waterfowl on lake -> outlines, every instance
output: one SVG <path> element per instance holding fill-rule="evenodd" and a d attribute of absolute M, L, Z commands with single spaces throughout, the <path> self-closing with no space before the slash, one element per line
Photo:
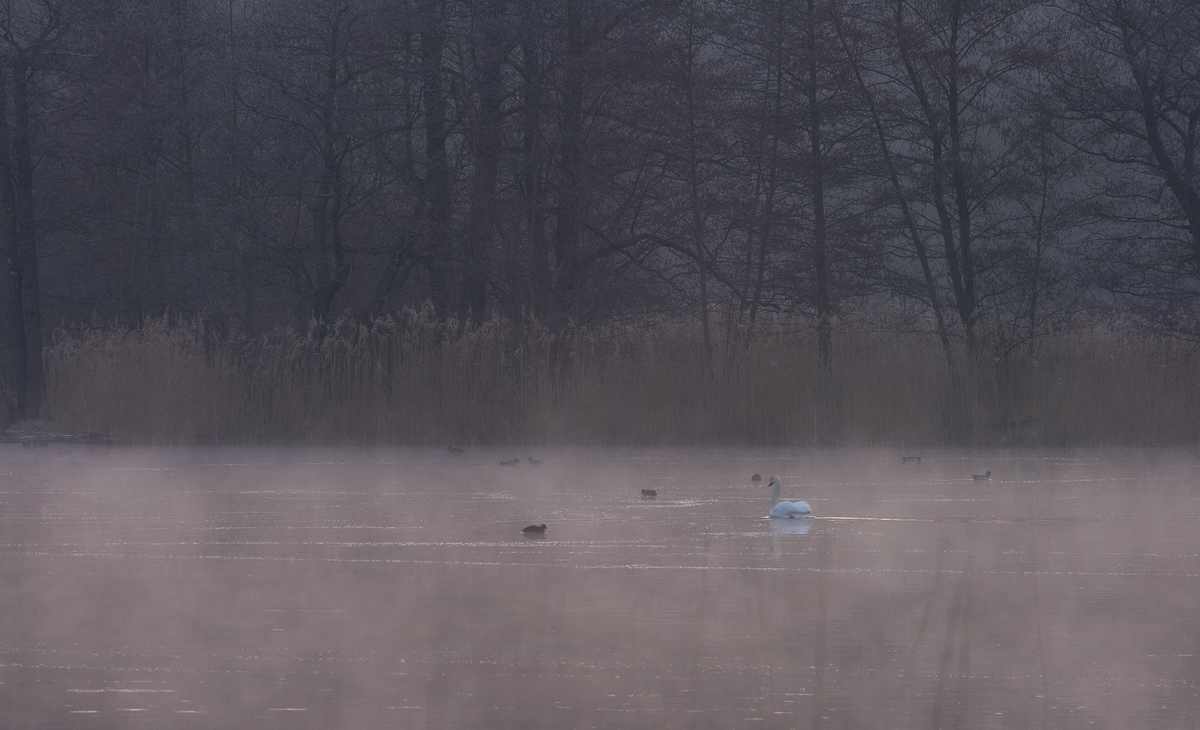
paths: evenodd
<path fill-rule="evenodd" d="M 772 497 L 769 517 L 791 518 L 806 517 L 812 517 L 812 510 L 807 501 L 792 502 L 779 500 L 781 485 L 781 480 L 779 476 L 772 476 L 769 483 L 772 487 Z"/>
<path fill-rule="evenodd" d="M 751 481 L 754 483 L 760 483 L 762 480 L 761 474 L 756 473 L 751 477 Z"/>
<path fill-rule="evenodd" d="M 974 474 L 973 477 L 974 481 L 987 481 L 991 479 L 991 475 L 990 469 L 984 474 Z"/>
<path fill-rule="evenodd" d="M 540 466 L 545 462 L 542 460 L 536 460 L 531 456 L 527 458 L 529 465 L 536 466 Z"/>
<path fill-rule="evenodd" d="M 547 528 L 547 524 L 542 524 L 538 525 L 530 525 L 522 529 L 522 533 L 529 535 L 544 535 Z"/>
<path fill-rule="evenodd" d="M 461 447 L 449 446 L 447 448 L 448 453 L 453 455 L 458 454 L 462 454 L 463 450 Z"/>
<path fill-rule="evenodd" d="M 499 462 L 501 466 L 508 466 L 519 465 L 520 461 L 519 456 L 518 458 L 514 458 L 510 460 L 502 460 Z"/>
<path fill-rule="evenodd" d="M 915 464 L 921 462 L 921 456 L 903 456 L 902 459 L 904 463 L 909 464 Z"/>
<path fill-rule="evenodd" d="M 656 489 L 641 489 L 641 493 L 642 497 L 647 498 L 654 498 L 658 495 Z"/>

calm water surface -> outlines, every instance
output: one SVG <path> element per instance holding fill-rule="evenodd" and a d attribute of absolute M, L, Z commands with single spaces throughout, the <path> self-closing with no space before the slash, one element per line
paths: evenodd
<path fill-rule="evenodd" d="M 470 450 L 453 457 L 442 451 L 30 448 L 0 447 L 0 727 L 9 728 L 789 728 L 1200 728 L 1200 454 L 1194 451 L 927 451 L 911 466 L 894 450 Z M 767 520 L 769 488 L 749 482 L 752 473 L 782 475 L 785 498 L 809 500 L 818 516 L 812 520 Z M 545 522 L 545 538 L 525 537 L 521 527 Z M 991 469 L 993 480 L 975 484 L 970 475 Z"/>

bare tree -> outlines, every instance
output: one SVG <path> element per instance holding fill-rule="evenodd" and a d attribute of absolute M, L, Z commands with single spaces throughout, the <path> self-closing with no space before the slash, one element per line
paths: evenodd
<path fill-rule="evenodd" d="M 643 139 L 646 129 L 630 90 L 652 77 L 659 55 L 658 18 L 667 11 L 664 4 L 639 0 L 606 0 L 602 2 L 565 1 L 538 6 L 542 12 L 529 24 L 539 35 L 522 39 L 521 135 L 523 150 L 520 205 L 527 244 L 518 244 L 529 259 L 523 263 L 535 316 L 557 330 L 572 322 L 584 322 L 606 311 L 649 301 L 633 283 L 646 249 L 640 214 L 647 203 L 650 163 Z"/>
<path fill-rule="evenodd" d="M 57 64 L 70 41 L 69 35 L 90 9 L 83 1 L 61 0 L 22 2 L 7 0 L 0 4 L 0 128 L 0 196 L 7 219 L 0 230 L 4 235 L 9 268 L 9 295 L 6 301 L 12 313 L 7 320 L 19 414 L 25 417 L 38 417 L 43 393 L 42 363 L 43 322 L 39 268 L 38 212 L 35 201 L 35 120 L 47 112 L 36 105 L 46 91 L 40 85 L 58 69 Z"/>
<path fill-rule="evenodd" d="M 751 328 L 758 308 L 763 304 L 765 276 L 773 272 L 775 295 L 811 314 L 817 334 L 819 360 L 824 373 L 832 367 L 834 317 L 840 302 L 862 290 L 862 264 L 852 243 L 867 203 L 861 166 L 864 125 L 857 105 L 853 78 L 839 43 L 837 3 L 830 0 L 807 0 L 801 3 L 770 3 L 748 8 L 734 27 L 731 44 L 743 70 L 752 81 L 755 95 L 745 107 L 757 133 L 758 146 L 747 147 L 754 192 L 751 206 L 755 256 L 747 246 L 742 268 Z"/>
<path fill-rule="evenodd" d="M 414 10 L 418 32 L 421 93 L 424 125 L 424 171 L 421 180 L 421 196 L 427 203 L 427 253 L 422 262 L 428 271 L 432 301 L 437 311 L 445 316 L 453 313 L 452 271 L 450 265 L 454 249 L 452 228 L 453 184 L 447 146 L 449 137 L 448 101 L 445 79 L 444 58 L 448 33 L 444 0 L 419 0 Z"/>
<path fill-rule="evenodd" d="M 472 18 L 472 37 L 476 74 L 476 97 L 471 134 L 474 165 L 469 218 L 464 239 L 464 264 L 462 294 L 460 298 L 459 319 L 482 319 L 485 313 L 488 278 L 486 264 L 492 253 L 493 243 L 497 229 L 499 172 L 504 150 L 503 107 L 504 96 L 503 73 L 506 59 L 516 42 L 508 27 L 507 0 L 488 0 L 475 6 Z"/>
<path fill-rule="evenodd" d="M 1176 330 L 1198 332 L 1188 313 L 1200 293 L 1200 184 L 1196 164 L 1200 133 L 1200 6 L 1184 0 L 1079 0 L 1060 4 L 1072 39 L 1071 52 L 1057 55 L 1050 70 L 1055 81 L 1059 115 L 1074 124 L 1068 128 L 1073 145 L 1097 159 L 1095 178 L 1105 202 L 1094 209 L 1101 224 L 1094 233 L 1101 245 L 1089 252 L 1103 267 L 1102 283 L 1108 288 L 1139 301 L 1142 309 Z"/>
<path fill-rule="evenodd" d="M 11 265 L 5 324 L 24 384 L 35 371 L 41 317 L 115 316 L 130 325 L 172 311 L 248 327 L 387 310 L 429 300 L 441 317 L 470 321 L 496 311 L 558 328 L 630 311 L 695 316 L 709 357 L 722 339 L 713 314 L 728 309 L 727 341 L 748 345 L 763 310 L 803 312 L 815 326 L 818 356 L 826 372 L 833 366 L 837 315 L 893 295 L 936 331 L 951 363 L 958 336 L 973 350 L 996 333 L 1000 350 L 1033 336 L 1083 302 L 1095 282 L 1183 327 L 1200 290 L 1200 197 L 1192 173 L 1197 124 L 1197 10 L 1181 0 L 997 0 L 683 0 L 326 0 L 242 2 L 238 0 L 37 0 L 0 6 L 0 196 L 6 207 L 0 230 Z"/>
<path fill-rule="evenodd" d="M 895 193 L 905 199 L 906 229 L 918 256 L 936 249 L 925 242 L 935 239 L 940 256 L 940 271 L 930 270 L 925 279 L 945 277 L 958 321 L 972 352 L 977 346 L 975 327 L 983 298 L 980 276 L 989 269 L 989 247 L 998 234 L 997 221 L 1003 217 L 1001 198 L 1018 151 L 1003 140 L 1004 109 L 1014 74 L 1031 63 L 1033 42 L 1030 19 L 1036 4 L 1027 0 L 981 3 L 966 1 L 889 0 L 867 6 L 859 16 L 878 37 L 876 60 L 860 69 L 860 85 L 871 84 L 875 95 L 873 106 L 885 116 L 881 124 L 874 123 Z"/>
<path fill-rule="evenodd" d="M 788 191 L 783 187 L 786 134 L 792 128 L 790 87 L 785 70 L 791 59 L 788 13 L 789 3 L 780 1 L 733 7 L 726 20 L 725 35 L 735 61 L 742 69 L 742 83 L 733 87 L 734 104 L 739 108 L 743 123 L 736 128 L 735 143 L 740 150 L 739 158 L 745 162 L 743 176 L 750 181 L 744 213 L 733 217 L 745 232 L 738 278 L 739 314 L 744 314 L 744 347 L 749 348 L 760 309 L 763 305 L 774 251 Z"/>
<path fill-rule="evenodd" d="M 730 110 L 721 96 L 725 63 L 714 47 L 715 18 L 711 4 L 698 0 L 686 0 L 667 27 L 670 37 L 667 59 L 649 97 L 639 107 L 643 125 L 654 130 L 646 142 L 653 152 L 656 181 L 661 193 L 647 209 L 656 209 L 656 240 L 666 249 L 679 256 L 692 280 L 676 289 L 689 300 L 701 326 L 705 366 L 711 368 L 714 345 L 712 315 L 719 249 L 728 236 L 727 225 L 721 221 L 729 207 L 727 196 L 721 194 L 725 177 L 721 172 L 729 156 L 721 130 L 732 122 Z"/>
<path fill-rule="evenodd" d="M 311 315 L 321 322 L 329 319 L 334 310 L 333 299 L 347 282 L 350 274 L 345 228 L 356 206 L 380 191 L 371 181 L 374 165 L 369 159 L 374 141 L 391 131 L 391 120 L 379 113 L 371 77 L 387 70 L 392 49 L 381 36 L 384 8 L 371 0 L 315 0 L 300 7 L 285 2 L 268 17 L 272 24 L 260 52 L 262 74 L 275 95 L 257 106 L 254 113 L 277 119 L 298 154 L 300 176 L 290 186 L 306 225 L 295 225 L 293 237 L 304 252 L 295 260 L 311 295 Z"/>

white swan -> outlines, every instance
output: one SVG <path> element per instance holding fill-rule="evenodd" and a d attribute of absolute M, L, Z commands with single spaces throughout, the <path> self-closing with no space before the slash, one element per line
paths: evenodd
<path fill-rule="evenodd" d="M 772 506 L 769 512 L 770 517 L 790 518 L 807 517 L 812 517 L 812 510 L 807 501 L 790 502 L 778 500 L 781 488 L 781 480 L 779 476 L 771 476 L 770 481 L 772 488 Z"/>

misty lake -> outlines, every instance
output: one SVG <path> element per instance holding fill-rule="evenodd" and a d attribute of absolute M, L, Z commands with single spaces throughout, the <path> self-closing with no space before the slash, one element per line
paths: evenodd
<path fill-rule="evenodd" d="M 0 446 L 0 726 L 72 728 L 877 728 L 1196 728 L 1200 720 L 1200 453 L 1192 450 L 1110 451 L 920 451 L 920 464 L 902 464 L 900 450 L 626 449 L 380 449 L 103 448 L 54 445 L 44 448 Z M 784 499 L 807 499 L 817 515 L 811 520 L 768 520 L 770 474 L 782 475 Z M 520 533 L 534 523 L 549 525 L 543 538 Z"/>

